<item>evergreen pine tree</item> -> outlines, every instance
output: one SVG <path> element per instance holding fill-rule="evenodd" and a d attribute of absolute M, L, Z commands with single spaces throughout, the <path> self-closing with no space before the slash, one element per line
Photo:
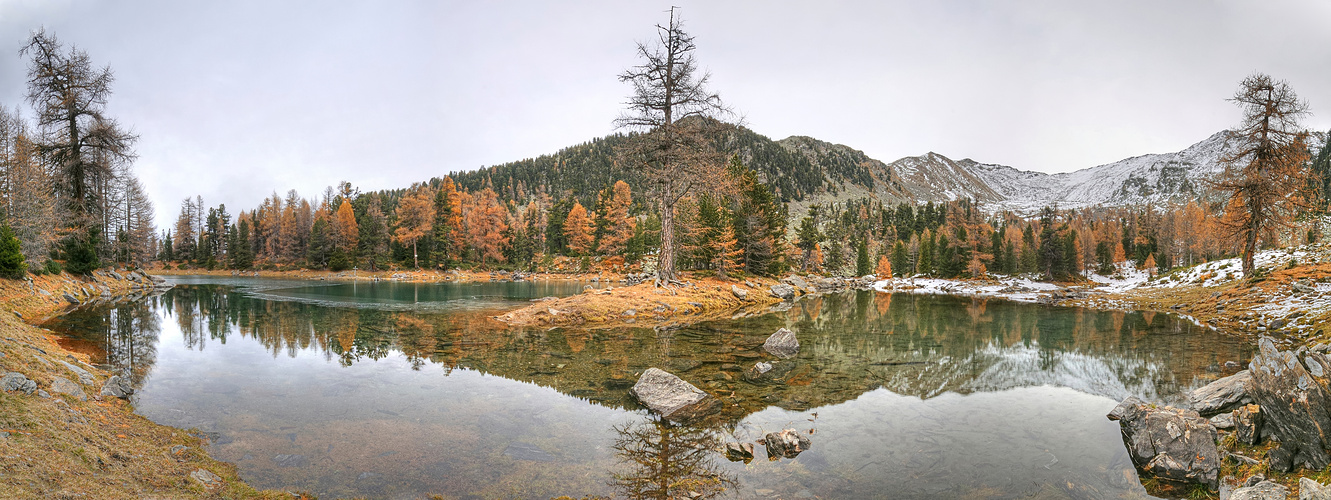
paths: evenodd
<path fill-rule="evenodd" d="M 860 240 L 857 246 L 856 273 L 857 276 L 863 276 L 871 274 L 872 270 L 868 248 L 865 240 Z"/>
<path fill-rule="evenodd" d="M 891 269 L 904 276 L 909 273 L 908 255 L 905 243 L 901 240 L 897 240 L 893 246 L 891 257 Z"/>
<path fill-rule="evenodd" d="M 19 279 L 25 277 L 27 270 L 27 264 L 21 250 L 21 245 L 8 224 L 0 225 L 0 277 L 11 279 Z"/>

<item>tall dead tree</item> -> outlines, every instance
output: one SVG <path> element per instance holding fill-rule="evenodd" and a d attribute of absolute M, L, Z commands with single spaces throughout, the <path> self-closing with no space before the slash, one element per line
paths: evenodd
<path fill-rule="evenodd" d="M 1308 133 L 1300 126 L 1300 119 L 1308 114 L 1308 104 L 1300 100 L 1287 82 L 1273 80 L 1268 75 L 1257 73 L 1243 79 L 1239 90 L 1231 100 L 1243 109 L 1244 117 L 1241 127 L 1235 131 L 1240 147 L 1221 159 L 1227 167 L 1225 173 L 1215 186 L 1229 195 L 1222 224 L 1242 245 L 1242 268 L 1245 276 L 1252 277 L 1254 270 L 1254 256 L 1260 239 L 1273 240 L 1277 229 L 1289 226 L 1299 211 L 1310 208 L 1307 178 L 1309 153 L 1305 141 Z"/>
<path fill-rule="evenodd" d="M 104 224 L 104 190 L 113 183 L 118 167 L 133 160 L 132 146 L 136 138 L 103 114 L 114 78 L 109 67 L 94 68 L 87 53 L 73 48 L 65 52 L 60 42 L 43 30 L 35 31 L 19 54 L 29 57 L 27 99 L 35 111 L 36 123 L 42 135 L 35 141 L 38 154 L 53 171 L 57 198 L 76 231 L 76 237 L 83 237 L 87 229 Z"/>
<path fill-rule="evenodd" d="M 637 43 L 637 51 L 642 63 L 622 73 L 618 79 L 633 86 L 633 93 L 625 104 L 628 108 L 615 122 L 618 127 L 641 131 L 620 154 L 625 166 L 638 170 L 656 198 L 661 220 L 661 246 L 658 259 L 658 276 L 665 281 L 676 277 L 674 208 L 680 199 L 701 185 L 714 182 L 723 177 L 724 156 L 713 148 L 713 135 L 720 124 L 712 118 L 730 113 L 718 96 L 707 89 L 708 73 L 699 71 L 693 53 L 696 48 L 693 37 L 683 30 L 681 21 L 672 7 L 668 25 L 656 25 L 658 39 L 653 43 Z"/>

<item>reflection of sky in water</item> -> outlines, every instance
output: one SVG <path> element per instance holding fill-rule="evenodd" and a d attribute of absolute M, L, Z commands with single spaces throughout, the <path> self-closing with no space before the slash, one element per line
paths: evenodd
<path fill-rule="evenodd" d="M 1126 394 L 1164 402 L 1216 375 L 1203 367 L 1245 355 L 1236 343 L 1159 315 L 1150 317 L 995 303 L 986 305 L 948 298 L 851 295 L 804 301 L 785 312 L 663 332 L 642 329 L 498 331 L 473 325 L 491 312 L 467 308 L 408 312 L 378 306 L 328 307 L 346 300 L 348 286 L 247 280 L 243 294 L 184 286 L 163 297 L 113 311 L 159 318 L 138 323 L 158 330 L 142 337 L 156 348 L 135 407 L 155 421 L 219 434 L 211 453 L 238 465 L 245 479 L 258 487 L 304 489 L 326 497 L 417 497 L 425 493 L 483 497 L 541 498 L 620 493 L 615 477 L 634 476 L 633 465 L 614 453 L 625 438 L 614 429 L 644 425 L 645 412 L 631 409 L 625 390 L 642 368 L 665 364 L 676 367 L 682 377 L 719 395 L 738 392 L 729 422 L 712 431 L 730 440 L 754 441 L 764 433 L 789 427 L 812 433 L 813 447 L 794 460 L 765 461 L 761 445 L 752 464 L 731 463 L 714 454 L 704 469 L 738 481 L 740 497 L 771 495 L 787 498 L 939 497 L 1134 498 L 1145 495 L 1123 450 L 1116 424 L 1103 417 Z M 435 302 L 478 299 L 488 304 L 512 304 L 551 291 L 528 284 L 488 284 L 482 293 L 451 285 L 369 287 L 375 297 L 355 299 L 380 304 L 425 295 Z M 776 385 L 749 385 L 738 371 L 764 357 L 753 351 L 778 326 L 791 326 L 805 345 L 788 380 Z M 86 328 L 110 312 L 57 319 L 53 329 Z M 280 303 L 261 298 L 288 294 Z"/>

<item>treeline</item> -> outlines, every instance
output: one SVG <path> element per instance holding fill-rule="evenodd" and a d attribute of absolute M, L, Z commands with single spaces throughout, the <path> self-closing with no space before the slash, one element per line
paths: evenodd
<path fill-rule="evenodd" d="M 135 157 L 133 146 L 137 138 L 104 112 L 115 79 L 109 68 L 96 68 L 84 50 L 66 50 L 54 36 L 40 30 L 34 32 L 19 53 L 28 58 L 26 101 L 32 112 L 31 122 L 17 106 L 10 108 L 0 103 L 0 235 L 0 274 L 14 279 L 29 273 L 59 272 L 64 268 L 76 273 L 87 273 L 109 262 L 124 266 L 143 266 L 156 255 L 154 209 L 132 168 Z"/>
<path fill-rule="evenodd" d="M 1181 206 L 1118 208 L 1097 207 L 1062 210 L 1045 207 L 1035 217 L 1023 218 L 1011 212 L 988 213 L 971 199 L 939 204 L 885 206 L 877 201 L 862 199 L 826 207 L 813 206 L 799 226 L 797 244 L 803 251 L 800 264 L 806 270 L 846 276 L 869 274 L 879 269 L 890 269 L 894 276 L 979 277 L 988 274 L 1037 274 L 1048 281 L 1077 279 L 1088 271 L 1110 276 L 1128 265 L 1155 273 L 1240 254 L 1240 242 L 1228 237 L 1221 205 L 1192 202 Z M 1274 231 L 1263 241 L 1266 247 L 1315 241 L 1316 219 L 1310 213 L 1306 224 L 1283 231 Z"/>
<path fill-rule="evenodd" d="M 291 190 L 284 198 L 275 193 L 258 207 L 232 215 L 224 204 L 208 208 L 200 197 L 183 200 L 174 228 L 162 233 L 161 261 L 212 269 L 352 269 L 380 270 L 394 268 L 446 269 L 460 266 L 512 270 L 551 269 L 557 257 L 572 257 L 571 270 L 628 269 L 659 249 L 660 221 L 623 180 L 609 181 L 586 199 L 569 194 L 556 200 L 542 193 L 530 194 L 521 202 L 502 199 L 490 184 L 475 190 L 460 188 L 451 176 L 399 190 L 362 193 L 347 182 L 326 190 L 320 198 L 310 200 Z M 715 189 L 689 199 L 676 211 L 684 267 L 730 275 L 741 273 L 771 275 L 786 270 L 785 209 L 769 187 L 735 157 Z"/>
<path fill-rule="evenodd" d="M 521 200 L 540 195 L 555 197 L 566 195 L 587 200 L 619 178 L 634 186 L 642 185 L 636 171 L 617 165 L 617 151 L 622 151 L 634 134 L 615 134 L 561 150 L 554 154 L 449 175 L 460 189 L 475 191 L 488 187 L 492 188 L 502 200 Z M 722 131 L 712 139 L 712 146 L 728 156 L 736 155 L 766 183 L 780 202 L 799 201 L 822 190 L 834 191 L 838 183 L 856 184 L 873 189 L 873 179 L 866 164 L 871 160 L 863 153 L 813 147 L 815 140 L 797 136 L 777 142 L 742 126 L 718 124 Z M 428 183 L 436 187 L 443 179 L 433 179 Z"/>

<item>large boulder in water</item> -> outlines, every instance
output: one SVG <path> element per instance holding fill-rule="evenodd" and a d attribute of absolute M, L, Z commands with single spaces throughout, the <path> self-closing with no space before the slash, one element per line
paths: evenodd
<path fill-rule="evenodd" d="M 1233 375 L 1219 379 L 1190 393 L 1189 399 L 1194 410 L 1203 416 L 1209 417 L 1222 413 L 1226 413 L 1252 401 L 1247 391 L 1252 379 L 1251 372 L 1245 369 Z"/>
<path fill-rule="evenodd" d="M 799 350 L 799 343 L 794 333 L 788 329 L 784 328 L 780 328 L 765 341 L 763 345 L 764 350 L 780 358 L 784 359 L 793 357 L 797 355 Z"/>
<path fill-rule="evenodd" d="M 1331 362 L 1320 352 L 1280 351 L 1268 336 L 1258 340 L 1259 353 L 1250 361 L 1249 370 L 1253 374 L 1249 394 L 1261 407 L 1263 425 L 1271 429 L 1280 442 L 1280 454 L 1287 455 L 1288 460 L 1272 460 L 1272 467 L 1287 470 L 1293 466 L 1300 465 L 1317 471 L 1331 465 L 1331 456 L 1325 451 L 1331 438 L 1331 392 L 1328 388 L 1328 379 L 1331 375 Z"/>
<path fill-rule="evenodd" d="M 1108 418 L 1119 422 L 1124 443 L 1133 462 L 1140 470 L 1161 478 L 1184 482 L 1200 483 L 1211 488 L 1217 488 L 1221 457 L 1216 444 L 1217 432 L 1212 424 L 1193 410 L 1148 405 L 1134 397 L 1129 397 L 1111 411 Z"/>
<path fill-rule="evenodd" d="M 701 390 L 676 376 L 658 368 L 648 368 L 629 392 L 643 405 L 667 419 L 678 422 L 687 422 L 718 411 L 720 404 L 717 400 Z"/>

